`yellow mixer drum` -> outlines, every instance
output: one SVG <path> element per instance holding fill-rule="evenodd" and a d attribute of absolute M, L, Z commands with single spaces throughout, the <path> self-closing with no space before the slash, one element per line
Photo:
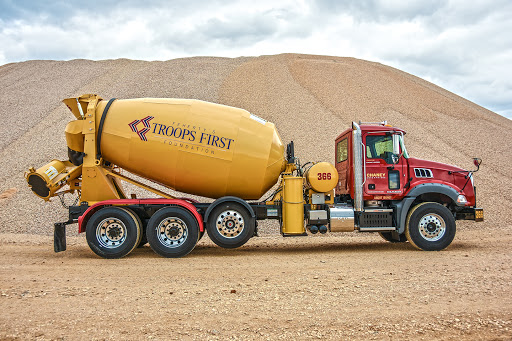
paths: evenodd
<path fill-rule="evenodd" d="M 242 109 L 197 100 L 144 98 L 114 101 L 106 114 L 102 131 L 100 148 L 103 159 L 133 173 L 182 192 L 213 198 L 231 195 L 246 199 L 258 199 L 275 184 L 285 165 L 284 147 L 274 124 L 266 121 Z M 96 107 L 96 119 L 97 129 L 107 101 L 101 101 Z M 81 129 L 72 129 L 75 121 L 70 123 L 66 130 L 68 143 L 75 141 L 77 136 L 71 134 Z M 81 144 L 74 142 L 72 148 Z"/>

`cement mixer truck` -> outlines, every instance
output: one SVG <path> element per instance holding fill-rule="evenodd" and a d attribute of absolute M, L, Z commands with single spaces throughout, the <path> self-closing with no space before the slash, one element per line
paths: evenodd
<path fill-rule="evenodd" d="M 257 233 L 257 221 L 269 219 L 277 220 L 282 236 L 309 236 L 319 233 L 358 232 L 376 232 L 389 242 L 408 242 L 418 249 L 430 251 L 445 249 L 454 239 L 457 219 L 483 221 L 483 208 L 477 208 L 473 173 L 478 170 L 481 160 L 474 158 L 476 169 L 471 171 L 439 163 L 409 157 L 404 142 L 405 131 L 384 123 L 354 123 L 335 139 L 335 162 L 301 162 L 295 155 L 293 141 L 284 146 L 274 124 L 242 109 L 197 100 L 175 99 L 113 99 L 106 101 L 97 95 L 88 95 L 63 100 L 76 119 L 68 123 L 65 132 L 69 160 L 54 160 L 38 169 L 30 168 L 25 174 L 28 185 L 35 195 L 45 200 L 71 193 L 77 196 L 76 204 L 67 207 L 69 220 L 54 224 L 54 251 L 58 252 L 66 250 L 66 225 L 77 223 L 79 233 L 85 232 L 88 244 L 93 252 L 104 258 L 118 258 L 128 255 L 133 249 L 146 243 L 158 254 L 165 257 L 182 257 L 191 252 L 205 232 L 214 243 L 223 248 L 239 248 Z M 139 198 L 125 191 L 124 183 L 135 185 L 154 194 L 156 198 Z M 210 198 L 210 203 L 170 195 L 168 189 Z M 265 200 L 260 200 L 265 193 L 269 193 Z"/>

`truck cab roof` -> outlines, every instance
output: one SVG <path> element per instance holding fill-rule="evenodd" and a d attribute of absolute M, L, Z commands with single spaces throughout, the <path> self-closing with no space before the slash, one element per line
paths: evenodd
<path fill-rule="evenodd" d="M 392 133 L 397 132 L 401 133 L 405 135 L 407 133 L 402 129 L 398 128 L 387 125 L 378 125 L 364 124 L 359 126 L 363 134 L 367 132 L 390 132 Z M 345 135 L 353 130 L 354 129 L 350 128 L 342 132 L 336 139 L 337 140 L 345 136 Z"/>

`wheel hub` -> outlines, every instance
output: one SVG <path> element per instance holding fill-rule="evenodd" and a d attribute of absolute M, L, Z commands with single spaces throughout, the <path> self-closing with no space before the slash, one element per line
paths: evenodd
<path fill-rule="evenodd" d="M 158 226 L 157 231 L 158 238 L 161 243 L 167 247 L 172 248 L 178 247 L 184 243 L 188 236 L 188 228 L 185 222 L 179 218 L 175 217 L 169 217 L 162 220 Z"/>
<path fill-rule="evenodd" d="M 429 233 L 433 233 L 437 229 L 437 225 L 431 222 L 429 222 L 426 227 L 426 228 Z"/>
<path fill-rule="evenodd" d="M 217 231 L 223 236 L 227 238 L 235 238 L 239 236 L 242 232 L 244 228 L 244 220 L 241 214 L 234 210 L 226 210 L 217 216 L 216 225 Z"/>
<path fill-rule="evenodd" d="M 180 228 L 176 226 L 172 226 L 168 228 L 166 233 L 170 238 L 174 238 L 178 236 L 179 236 L 180 232 Z"/>
<path fill-rule="evenodd" d="M 123 222 L 119 219 L 114 217 L 110 217 L 103 220 L 97 225 L 96 233 L 96 237 L 101 246 L 107 248 L 115 248 L 120 246 L 126 239 L 126 227 Z"/>
<path fill-rule="evenodd" d="M 115 226 L 109 226 L 111 227 L 107 228 L 107 233 L 108 237 L 112 240 L 119 240 L 122 236 L 123 233 L 121 228 L 117 225 L 113 225 Z"/>
<path fill-rule="evenodd" d="M 429 241 L 436 241 L 442 238 L 446 231 L 446 224 L 443 218 L 437 214 L 431 213 L 425 215 L 420 219 L 419 226 L 420 235 L 425 239 Z"/>

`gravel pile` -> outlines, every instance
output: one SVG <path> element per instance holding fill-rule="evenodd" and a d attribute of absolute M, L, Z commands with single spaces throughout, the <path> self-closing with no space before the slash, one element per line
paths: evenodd
<path fill-rule="evenodd" d="M 473 168 L 471 157 L 482 157 L 482 170 L 475 175 L 479 202 L 486 210 L 487 222 L 477 226 L 491 228 L 511 225 L 512 194 L 508 171 L 512 162 L 510 147 L 512 122 L 456 95 L 414 76 L 384 65 L 350 58 L 301 55 L 279 55 L 254 58 L 223 58 L 203 57 L 179 59 L 162 62 L 133 61 L 124 59 L 99 61 L 77 60 L 64 62 L 50 61 L 31 61 L 0 66 L 0 127 L 0 232 L 51 234 L 53 222 L 67 220 L 67 213 L 56 198 L 47 203 L 31 194 L 22 175 L 31 166 L 40 167 L 52 159 L 67 159 L 64 129 L 73 116 L 60 101 L 65 98 L 94 92 L 105 98 L 167 97 L 193 98 L 240 107 L 275 123 L 284 143 L 294 139 L 296 154 L 303 161 L 334 161 L 334 138 L 351 125 L 351 121 L 387 121 L 407 130 L 406 143 L 411 156 Z"/>

